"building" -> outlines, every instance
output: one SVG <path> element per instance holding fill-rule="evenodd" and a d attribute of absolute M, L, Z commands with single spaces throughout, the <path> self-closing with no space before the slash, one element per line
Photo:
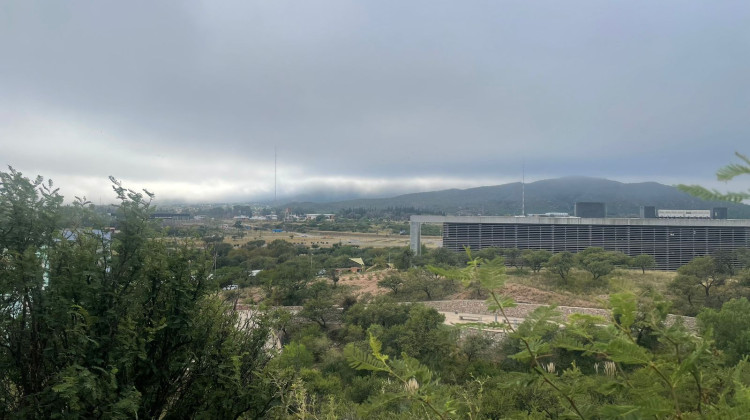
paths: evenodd
<path fill-rule="evenodd" d="M 576 217 L 589 218 L 606 218 L 606 204 L 601 202 L 576 202 L 574 206 L 574 214 Z"/>
<path fill-rule="evenodd" d="M 465 246 L 477 250 L 489 247 L 546 250 L 553 252 L 569 251 L 574 253 L 590 247 L 600 247 L 608 250 L 619 251 L 631 256 L 646 254 L 654 256 L 657 270 L 674 270 L 698 256 L 710 255 L 719 250 L 729 251 L 750 246 L 750 220 L 672 218 L 668 219 L 650 218 L 589 218 L 567 217 L 496 217 L 422 216 L 416 215 L 411 217 L 411 248 L 417 255 L 420 251 L 420 228 L 422 223 L 439 223 L 443 225 L 443 247 L 455 251 L 463 251 Z"/>
<path fill-rule="evenodd" d="M 309 221 L 313 221 L 318 219 L 319 217 L 321 220 L 328 221 L 333 221 L 335 218 L 335 214 L 305 214 L 305 220 Z"/>
<path fill-rule="evenodd" d="M 192 218 L 191 214 L 187 213 L 152 213 L 150 216 L 151 219 L 170 220 L 191 220 Z"/>

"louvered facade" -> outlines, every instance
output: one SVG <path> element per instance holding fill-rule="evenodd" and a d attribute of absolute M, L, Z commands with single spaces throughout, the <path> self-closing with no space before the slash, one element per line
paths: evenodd
<path fill-rule="evenodd" d="M 464 217 L 412 216 L 412 222 L 422 223 L 427 222 L 443 224 L 443 248 L 461 252 L 466 247 L 477 250 L 489 247 L 546 250 L 554 252 L 570 251 L 574 253 L 589 247 L 601 247 L 608 250 L 619 251 L 631 256 L 646 254 L 654 256 L 657 269 L 674 270 L 698 256 L 710 255 L 719 250 L 733 250 L 750 246 L 750 221 L 740 220 L 609 219 L 580 218 L 508 217 Z"/>

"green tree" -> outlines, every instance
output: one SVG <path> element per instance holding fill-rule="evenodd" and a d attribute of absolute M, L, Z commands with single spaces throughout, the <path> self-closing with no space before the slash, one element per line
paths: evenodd
<path fill-rule="evenodd" d="M 710 256 L 713 258 L 716 269 L 719 273 L 729 277 L 734 276 L 736 272 L 734 261 L 735 256 L 742 253 L 733 252 L 726 250 L 717 250 Z"/>
<path fill-rule="evenodd" d="M 271 270 L 265 270 L 258 274 L 263 285 L 267 297 L 272 304 L 281 305 L 301 305 L 308 295 L 307 287 L 314 278 L 310 265 L 309 257 L 305 256 L 299 256 L 288 260 Z"/>
<path fill-rule="evenodd" d="M 540 386 L 550 391 L 565 410 L 555 417 L 602 418 L 690 418 L 700 416 L 715 418 L 739 418 L 750 405 L 750 390 L 747 379 L 741 379 L 747 372 L 746 361 L 723 373 L 711 348 L 711 342 L 691 334 L 680 323 L 668 325 L 665 321 L 669 305 L 662 301 L 648 306 L 648 312 L 640 314 L 636 296 L 628 293 L 611 295 L 609 303 L 612 321 L 598 316 L 575 314 L 564 321 L 553 307 L 540 307 L 527 317 L 522 326 L 516 327 L 507 316 L 507 310 L 515 305 L 512 299 L 497 293 L 504 285 L 503 266 L 474 257 L 466 268 L 449 274 L 465 283 L 477 279 L 490 291 L 489 309 L 497 312 L 505 322 L 509 338 L 518 342 L 518 352 L 510 357 L 528 368 L 515 377 L 527 386 Z M 555 353 L 562 352 L 581 355 L 565 369 L 556 362 Z M 644 330 L 650 332 L 661 346 L 644 347 L 638 341 Z M 582 366 L 593 363 L 597 375 L 585 375 Z M 604 375 L 598 375 L 601 360 L 603 365 Z M 733 378 L 729 381 L 720 380 L 726 375 Z M 724 398 L 735 391 L 734 397 Z M 556 329 L 561 322 L 565 328 Z M 555 336 L 548 337 L 552 329 Z"/>
<path fill-rule="evenodd" d="M 312 321 L 317 323 L 323 329 L 327 328 L 329 322 L 337 317 L 338 313 L 337 309 L 335 308 L 334 293 L 333 289 L 325 281 L 319 281 L 312 284 L 308 289 L 308 298 L 304 303 L 303 308 L 299 315 Z"/>
<path fill-rule="evenodd" d="M 646 254 L 642 254 L 633 258 L 631 265 L 634 267 L 641 268 L 643 274 L 645 274 L 645 270 L 655 267 L 655 258 L 651 255 Z"/>
<path fill-rule="evenodd" d="M 373 413 L 373 409 L 379 411 L 385 406 L 395 401 L 401 401 L 416 405 L 417 411 L 411 411 L 413 415 L 423 418 L 434 418 L 445 419 L 452 418 L 456 411 L 456 402 L 450 399 L 438 399 L 440 384 L 431 371 L 417 360 L 405 355 L 403 359 L 393 359 L 382 353 L 382 345 L 372 334 L 369 341 L 370 353 L 362 350 L 351 344 L 345 348 L 345 354 L 352 368 L 374 372 L 383 372 L 399 384 L 398 388 L 385 391 L 371 402 L 370 408 L 362 413 L 367 417 Z"/>
<path fill-rule="evenodd" d="M 565 251 L 563 252 L 557 253 L 551 256 L 546 265 L 547 269 L 553 272 L 559 276 L 563 282 L 567 282 L 569 274 L 571 270 L 575 265 L 574 256 L 569 252 Z"/>
<path fill-rule="evenodd" d="M 417 297 L 422 299 L 431 300 L 440 298 L 453 291 L 454 287 L 452 280 L 433 274 L 429 271 L 424 269 L 412 269 L 407 272 L 404 279 L 404 283 L 402 289 L 405 293 L 410 292 L 414 296 L 418 296 L 424 293 L 424 297 Z"/>
<path fill-rule="evenodd" d="M 488 261 L 490 261 L 498 257 L 503 255 L 503 249 L 496 247 L 486 247 L 474 253 L 476 256 Z"/>
<path fill-rule="evenodd" d="M 575 255 L 575 260 L 578 266 L 592 275 L 592 279 L 595 281 L 609 274 L 614 270 L 616 265 L 624 262 L 626 258 L 623 253 L 608 251 L 598 247 L 590 247 L 580 252 Z"/>
<path fill-rule="evenodd" d="M 453 266 L 458 264 L 458 254 L 443 247 L 439 247 L 434 249 L 429 252 L 428 256 L 434 265 L 443 266 Z"/>
<path fill-rule="evenodd" d="M 113 234 L 101 228 L 73 227 L 62 229 L 57 223 L 62 198 L 39 178 L 33 182 L 12 169 L 9 173 L 0 172 L 0 332 L 0 418 L 235 418 L 241 415 L 262 416 L 277 398 L 263 374 L 268 357 L 263 349 L 268 337 L 268 322 L 262 318 L 240 323 L 214 294 L 218 286 L 208 278 L 212 259 L 196 247 L 174 247 L 156 238 L 149 219 L 152 193 L 129 191 L 112 179 L 119 202 L 116 220 L 118 231 Z M 76 212 L 90 211 L 84 199 L 76 201 Z"/>
<path fill-rule="evenodd" d="M 679 268 L 677 272 L 678 274 L 674 281 L 678 283 L 686 283 L 700 286 L 703 290 L 706 297 L 710 297 L 710 291 L 712 287 L 723 284 L 725 280 L 724 274 L 718 269 L 714 259 L 708 255 L 703 257 L 696 257 L 687 264 Z"/>
<path fill-rule="evenodd" d="M 701 311 L 698 317 L 699 322 L 704 333 L 711 332 L 718 348 L 723 350 L 728 363 L 734 364 L 750 353 L 750 303 L 745 297 L 738 299 L 733 299 L 726 303 L 718 310 L 707 308 Z"/>
<path fill-rule="evenodd" d="M 523 256 L 525 263 L 532 271 L 536 273 L 540 271 L 549 260 L 553 256 L 551 252 L 544 250 L 527 250 L 530 252 L 525 252 Z"/>
<path fill-rule="evenodd" d="M 399 290 L 402 286 L 404 282 L 402 276 L 396 273 L 392 273 L 377 282 L 378 287 L 390 289 L 394 295 L 398 294 Z"/>
<path fill-rule="evenodd" d="M 524 261 L 521 250 L 517 248 L 510 248 L 502 250 L 505 257 L 505 261 L 509 264 L 515 268 L 523 267 Z"/>
<path fill-rule="evenodd" d="M 414 257 L 414 253 L 410 248 L 406 248 L 396 255 L 394 259 L 394 264 L 397 269 L 402 270 L 406 270 L 412 267 L 412 262 Z"/>

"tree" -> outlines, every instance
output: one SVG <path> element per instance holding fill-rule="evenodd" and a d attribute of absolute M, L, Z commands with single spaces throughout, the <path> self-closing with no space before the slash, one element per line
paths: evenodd
<path fill-rule="evenodd" d="M 522 252 L 517 248 L 510 248 L 502 250 L 505 257 L 506 262 L 515 268 L 523 267 L 524 261 L 522 257 Z"/>
<path fill-rule="evenodd" d="M 273 304 L 280 305 L 300 305 L 308 295 L 307 287 L 313 279 L 313 273 L 310 267 L 309 257 L 303 256 L 299 256 L 289 260 L 277 266 L 272 270 L 265 270 L 258 274 L 263 282 L 267 297 Z"/>
<path fill-rule="evenodd" d="M 611 321 L 603 317 L 576 313 L 563 322 L 560 312 L 550 307 L 538 307 L 518 328 L 508 319 L 507 309 L 516 305 L 511 298 L 498 294 L 505 281 L 501 267 L 475 257 L 465 269 L 451 273 L 465 284 L 478 279 L 489 292 L 488 309 L 496 312 L 506 322 L 509 338 L 517 342 L 517 352 L 510 357 L 520 364 L 516 378 L 527 386 L 539 386 L 549 391 L 563 410 L 555 412 L 555 417 L 602 418 L 689 418 L 701 416 L 721 418 L 743 417 L 750 406 L 750 389 L 743 375 L 747 375 L 747 362 L 743 361 L 727 372 L 722 369 L 714 356 L 710 341 L 692 334 L 679 323 L 667 327 L 665 321 L 669 304 L 665 302 L 655 302 L 648 306 L 648 313 L 640 313 L 636 296 L 628 293 L 614 294 L 609 299 Z M 558 368 L 559 352 L 580 355 L 566 368 Z M 641 346 L 639 338 L 647 330 L 660 345 L 649 347 Z M 583 366 L 593 364 L 596 374 L 585 374 Z M 603 361 L 603 375 L 599 375 L 600 361 Z M 735 391 L 735 397 L 723 398 Z M 731 376 L 731 381 L 721 380 Z"/>
<path fill-rule="evenodd" d="M 332 282 L 334 287 L 338 286 L 337 285 L 340 280 L 340 274 L 338 270 L 334 267 L 331 267 L 327 272 Z"/>
<path fill-rule="evenodd" d="M 435 265 L 446 266 L 452 266 L 458 264 L 458 254 L 443 247 L 439 247 L 429 252 L 428 256 Z"/>
<path fill-rule="evenodd" d="M 563 282 L 567 282 L 568 276 L 571 270 L 575 265 L 574 256 L 569 252 L 565 251 L 563 252 L 557 253 L 551 256 L 546 265 L 547 268 L 559 276 Z"/>
<path fill-rule="evenodd" d="M 156 233 L 149 220 L 152 193 L 131 191 L 112 179 L 119 202 L 116 220 L 118 231 L 113 234 L 99 226 L 90 227 L 70 226 L 63 230 L 57 223 L 62 197 L 39 177 L 33 182 L 12 169 L 9 173 L 0 172 L 0 382 L 0 418 L 184 418 L 188 417 L 235 418 L 241 415 L 262 416 L 275 401 L 274 391 L 263 378 L 268 357 L 263 349 L 268 337 L 268 319 L 259 318 L 241 323 L 214 294 L 218 286 L 209 279 L 211 256 L 196 247 L 177 247 L 154 238 Z M 76 201 L 75 212 L 91 211 L 84 198 Z"/>
<path fill-rule="evenodd" d="M 421 410 L 412 413 L 423 418 L 429 418 L 448 419 L 455 412 L 454 403 L 444 397 L 438 397 L 439 382 L 428 368 L 420 364 L 418 360 L 404 355 L 403 360 L 392 359 L 381 353 L 382 345 L 374 336 L 370 335 L 369 343 L 371 352 L 364 351 L 351 344 L 346 347 L 344 351 L 351 367 L 358 370 L 365 370 L 373 372 L 384 372 L 401 386 L 395 390 L 386 390 L 372 401 L 372 407 L 376 409 L 395 401 L 401 401 L 415 405 Z M 370 412 L 366 412 L 364 417 L 369 417 Z"/>
<path fill-rule="evenodd" d="M 626 258 L 624 254 L 618 252 L 608 251 L 598 247 L 590 247 L 576 254 L 575 259 L 578 266 L 592 275 L 592 279 L 595 281 L 611 273 L 614 269 L 616 264 L 624 262 Z"/>
<path fill-rule="evenodd" d="M 687 264 L 679 268 L 677 272 L 678 274 L 674 281 L 692 284 L 702 287 L 706 297 L 709 297 L 711 288 L 724 283 L 725 279 L 724 275 L 718 270 L 714 259 L 708 255 L 703 257 L 696 257 Z"/>
<path fill-rule="evenodd" d="M 398 294 L 399 289 L 400 289 L 404 282 L 402 276 L 396 273 L 392 273 L 377 282 L 378 287 L 390 289 L 394 295 Z"/>
<path fill-rule="evenodd" d="M 302 310 L 299 315 L 312 321 L 317 323 L 321 328 L 325 329 L 330 321 L 338 315 L 338 312 L 334 306 L 334 294 L 332 289 L 325 281 L 319 281 L 311 285 L 308 290 L 309 297 L 305 302 Z"/>
<path fill-rule="evenodd" d="M 503 255 L 503 249 L 496 247 L 488 247 L 480 250 L 475 253 L 476 256 L 488 261 L 492 260 L 502 255 Z"/>
<path fill-rule="evenodd" d="M 750 303 L 745 297 L 738 299 L 733 299 L 726 303 L 718 310 L 707 308 L 700 312 L 698 319 L 702 330 L 705 334 L 710 330 L 718 348 L 723 350 L 728 363 L 734 364 L 750 353 Z"/>
<path fill-rule="evenodd" d="M 551 252 L 544 250 L 528 250 L 528 252 L 525 252 L 523 256 L 524 261 L 527 266 L 532 269 L 532 271 L 536 273 L 540 271 L 543 266 L 547 263 L 552 256 Z"/>
<path fill-rule="evenodd" d="M 736 275 L 736 270 L 734 264 L 734 257 L 742 252 L 738 253 L 720 249 L 715 251 L 711 256 L 713 258 L 716 268 L 719 273 L 730 277 Z"/>
<path fill-rule="evenodd" d="M 646 254 L 642 254 L 637 256 L 632 259 L 632 267 L 642 268 L 642 273 L 645 274 L 645 270 L 651 268 L 655 266 L 655 258 L 651 255 Z"/>
<path fill-rule="evenodd" d="M 395 256 L 394 261 L 396 268 L 400 270 L 406 270 L 412 267 L 412 261 L 414 257 L 414 252 L 410 248 L 406 248 L 399 253 Z"/>
<path fill-rule="evenodd" d="M 442 277 L 427 270 L 421 269 L 412 269 L 407 272 L 404 281 L 402 289 L 405 293 L 410 292 L 420 295 L 424 292 L 424 298 L 429 301 L 443 296 L 453 290 L 453 282 L 449 279 Z"/>

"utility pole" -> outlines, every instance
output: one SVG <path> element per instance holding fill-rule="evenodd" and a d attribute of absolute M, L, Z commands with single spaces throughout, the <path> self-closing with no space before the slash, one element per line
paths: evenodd
<path fill-rule="evenodd" d="M 276 146 L 274 146 L 274 208 L 277 204 L 277 155 Z"/>
<path fill-rule="evenodd" d="M 523 162 L 522 165 L 522 216 L 526 216 L 525 209 L 525 162 Z"/>

